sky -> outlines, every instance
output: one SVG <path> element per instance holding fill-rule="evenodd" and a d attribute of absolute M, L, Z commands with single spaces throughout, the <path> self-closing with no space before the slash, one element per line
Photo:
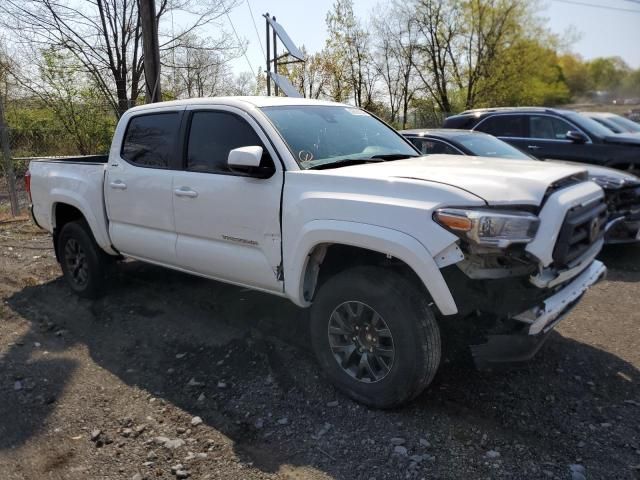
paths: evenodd
<path fill-rule="evenodd" d="M 542 0 L 540 13 L 551 31 L 562 36 L 571 31 L 569 37 L 577 39 L 570 49 L 588 59 L 603 56 L 620 56 L 633 68 L 640 68 L 640 0 Z M 232 65 L 235 72 L 256 71 L 261 67 L 264 71 L 265 58 L 257 37 L 265 46 L 265 21 L 261 14 L 268 12 L 284 27 L 293 41 L 299 46 L 304 45 L 310 53 L 321 50 L 327 37 L 325 18 L 327 12 L 333 4 L 333 0 L 243 0 L 241 4 L 230 13 L 229 18 L 239 37 L 249 42 L 245 57 L 234 60 Z M 379 0 L 354 0 L 354 11 L 361 20 L 369 19 L 377 4 L 387 3 Z M 586 5 L 598 5 L 603 8 L 590 7 Z M 251 17 L 250 9 L 255 20 L 255 27 Z M 227 28 L 232 32 L 231 26 L 227 21 Z"/>

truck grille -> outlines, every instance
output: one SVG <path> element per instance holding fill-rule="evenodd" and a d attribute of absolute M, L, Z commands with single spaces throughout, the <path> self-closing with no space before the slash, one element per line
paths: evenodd
<path fill-rule="evenodd" d="M 603 199 L 600 201 L 583 206 L 578 206 L 571 209 L 567 214 L 560 230 L 553 254 L 554 263 L 558 268 L 571 267 L 581 259 L 582 255 L 586 253 L 592 245 L 604 237 L 604 230 L 607 220 L 607 207 Z"/>

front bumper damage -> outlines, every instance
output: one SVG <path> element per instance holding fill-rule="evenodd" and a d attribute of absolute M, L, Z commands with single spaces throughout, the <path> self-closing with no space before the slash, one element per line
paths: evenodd
<path fill-rule="evenodd" d="M 634 243 L 640 241 L 640 210 L 639 210 L 630 214 L 616 218 L 610 221 L 604 230 L 606 231 L 605 242 L 607 244 Z"/>
<path fill-rule="evenodd" d="M 617 188 L 605 188 L 605 198 L 608 204 L 610 220 L 605 229 L 606 234 L 605 239 L 607 244 L 631 243 L 640 241 L 640 184 L 635 183 Z"/>
<path fill-rule="evenodd" d="M 606 274 L 606 267 L 600 261 L 593 261 L 589 267 L 555 293 L 541 302 L 541 304 L 522 312 L 512 318 L 518 326 L 510 333 L 490 334 L 486 335 L 486 343 L 471 346 L 471 351 L 477 367 L 483 369 L 496 364 L 526 361 L 532 358 L 544 343 L 548 336 L 556 325 L 569 313 L 589 287 L 603 279 Z"/>

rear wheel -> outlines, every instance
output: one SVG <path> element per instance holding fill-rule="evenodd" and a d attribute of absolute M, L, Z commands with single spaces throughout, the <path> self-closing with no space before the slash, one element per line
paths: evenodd
<path fill-rule="evenodd" d="M 319 290 L 311 310 L 312 343 L 317 358 L 327 377 L 336 387 L 355 400 L 375 408 L 391 408 L 407 402 L 419 394 L 432 380 L 439 366 L 441 350 L 439 329 L 433 313 L 419 289 L 402 275 L 386 269 L 375 267 L 358 267 L 340 273 L 328 280 Z"/>
<path fill-rule="evenodd" d="M 73 221 L 64 225 L 59 235 L 57 244 L 58 250 L 58 256 L 66 281 L 77 295 L 87 298 L 97 298 L 102 291 L 104 283 L 106 271 L 107 256 L 96 243 L 85 221 Z"/>

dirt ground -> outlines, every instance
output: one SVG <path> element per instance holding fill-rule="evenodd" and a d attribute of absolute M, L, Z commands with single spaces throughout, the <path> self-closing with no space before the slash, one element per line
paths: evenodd
<path fill-rule="evenodd" d="M 396 411 L 371 411 L 342 396 L 321 378 L 310 351 L 306 327 L 307 314 L 282 299 L 133 262 L 121 264 L 105 298 L 96 302 L 78 299 L 66 286 L 54 257 L 49 236 L 25 221 L 0 222 L 0 479 L 26 479 L 240 479 L 392 479 L 397 478 L 640 479 L 640 246 L 609 248 L 601 255 L 610 268 L 609 277 L 591 290 L 532 361 L 520 368 L 484 374 L 456 362 L 445 362 L 432 386 L 411 405 Z"/>

